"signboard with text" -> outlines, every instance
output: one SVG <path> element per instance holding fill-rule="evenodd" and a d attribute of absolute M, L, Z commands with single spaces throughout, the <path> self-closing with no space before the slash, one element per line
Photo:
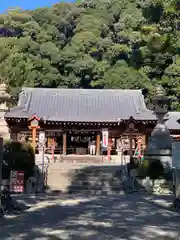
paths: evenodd
<path fill-rule="evenodd" d="M 45 132 L 41 131 L 39 133 L 39 143 L 44 144 L 45 142 Z"/>
<path fill-rule="evenodd" d="M 24 172 L 22 171 L 11 171 L 10 178 L 10 192 L 19 193 L 25 192 L 24 191 Z"/>

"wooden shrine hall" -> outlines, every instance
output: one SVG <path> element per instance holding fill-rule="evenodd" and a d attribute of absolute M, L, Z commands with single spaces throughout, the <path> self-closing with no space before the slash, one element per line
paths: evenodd
<path fill-rule="evenodd" d="M 132 90 L 110 89 L 103 90 L 93 89 L 65 89 L 33 88 L 23 88 L 19 96 L 18 105 L 10 110 L 5 117 L 7 123 L 11 131 L 11 136 L 12 140 L 18 140 L 23 136 L 28 137 L 37 150 L 38 144 L 39 133 L 44 131 L 46 140 L 46 152 L 50 152 L 53 148 L 55 153 L 64 155 L 71 154 L 93 154 L 100 155 L 107 150 L 105 145 L 111 145 L 111 154 L 117 154 L 117 149 L 121 146 L 130 156 L 136 147 L 137 138 L 141 137 L 144 145 L 146 140 L 156 123 L 156 118 L 152 111 L 147 109 L 144 101 L 144 97 L 141 90 Z M 33 124 L 38 127 L 32 127 Z"/>

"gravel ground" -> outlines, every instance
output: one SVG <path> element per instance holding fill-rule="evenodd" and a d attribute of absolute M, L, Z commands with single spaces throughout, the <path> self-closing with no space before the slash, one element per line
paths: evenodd
<path fill-rule="evenodd" d="M 19 216 L 8 216 L 3 222 L 3 226 L 0 227 L 0 240 L 61 240 L 128 240 L 180 240 L 180 224 L 180 214 L 170 210 L 169 206 L 171 198 L 167 196 L 151 196 L 137 193 L 123 196 L 63 196 L 44 195 L 36 197 L 31 196 L 16 196 L 17 199 L 26 205 L 31 205 L 32 207 Z"/>

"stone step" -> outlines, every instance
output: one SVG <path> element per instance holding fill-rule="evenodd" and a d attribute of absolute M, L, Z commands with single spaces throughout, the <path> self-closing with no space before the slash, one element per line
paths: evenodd
<path fill-rule="evenodd" d="M 58 162 L 54 163 L 50 163 L 49 165 L 49 169 L 55 169 L 60 171 L 76 169 L 77 171 L 81 171 L 83 168 L 83 171 L 89 172 L 90 170 L 92 173 L 92 170 L 95 171 L 99 172 L 100 170 L 101 172 L 108 171 L 112 171 L 112 169 L 116 170 L 117 171 L 118 169 L 122 169 L 122 166 L 118 164 L 112 164 L 114 163 L 108 164 L 89 164 L 71 163 L 63 163 Z"/>
<path fill-rule="evenodd" d="M 54 156 L 54 160 L 52 160 L 52 155 L 50 154 L 45 154 L 44 157 L 44 162 L 51 163 L 55 161 L 55 162 L 66 163 L 81 163 L 79 164 L 85 163 L 90 164 L 88 163 L 95 164 L 102 164 L 104 162 L 108 162 L 107 156 L 102 156 L 92 155 L 94 156 L 88 155 L 64 155 L 66 156 L 60 155 L 56 155 Z M 37 163 L 41 163 L 42 161 L 42 156 L 38 154 L 36 154 L 36 161 Z"/>
<path fill-rule="evenodd" d="M 63 163 L 82 163 L 101 164 L 105 161 L 107 161 L 107 156 L 98 156 L 82 155 L 83 156 L 79 155 L 78 156 L 76 155 L 69 155 L 65 156 L 61 156 L 56 160 Z"/>
<path fill-rule="evenodd" d="M 105 186 L 103 185 L 108 184 L 112 186 L 120 185 L 123 181 L 122 179 L 115 179 L 117 180 L 109 179 L 104 179 L 92 178 L 94 179 L 90 179 L 80 180 L 78 179 L 71 182 L 72 184 L 81 185 L 85 184 L 88 185 L 88 184 L 92 186 L 93 185 L 98 185 Z"/>
<path fill-rule="evenodd" d="M 123 190 L 115 191 L 105 191 L 93 189 L 83 190 L 84 189 L 78 190 L 77 189 L 67 192 L 70 194 L 79 194 L 79 192 L 82 196 L 83 194 L 85 195 L 89 195 L 93 196 L 91 195 L 97 196 L 95 195 L 100 196 L 102 195 L 103 196 L 107 195 L 108 196 L 120 195 L 124 195 L 125 192 Z"/>
<path fill-rule="evenodd" d="M 53 169 L 48 169 L 48 175 L 58 175 L 60 177 L 68 177 L 73 179 L 74 178 L 81 180 L 85 180 L 87 179 L 91 180 L 95 179 L 108 180 L 106 179 L 110 180 L 115 179 L 121 177 L 123 173 L 121 172 L 93 172 L 95 171 L 83 172 L 84 171 L 80 172 L 71 170 L 72 171 L 61 171 Z"/>
<path fill-rule="evenodd" d="M 60 163 L 56 162 L 49 165 L 47 181 L 50 189 L 58 190 L 67 192 L 70 191 L 70 192 L 98 190 L 101 191 L 118 191 L 123 188 L 121 187 L 124 174 L 122 170 L 122 166 L 116 165 L 105 165 L 107 166 L 102 165 L 72 164 L 68 164 Z"/>

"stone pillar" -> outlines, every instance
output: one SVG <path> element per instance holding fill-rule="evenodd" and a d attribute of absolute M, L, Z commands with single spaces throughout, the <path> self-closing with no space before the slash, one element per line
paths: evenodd
<path fill-rule="evenodd" d="M 63 134 L 63 155 L 66 155 L 67 153 L 67 134 L 65 131 Z"/>
<path fill-rule="evenodd" d="M 180 196 L 180 169 L 174 169 L 175 173 L 175 197 L 179 198 Z"/>
<path fill-rule="evenodd" d="M 100 133 L 98 133 L 96 137 L 96 155 L 100 155 Z"/>

